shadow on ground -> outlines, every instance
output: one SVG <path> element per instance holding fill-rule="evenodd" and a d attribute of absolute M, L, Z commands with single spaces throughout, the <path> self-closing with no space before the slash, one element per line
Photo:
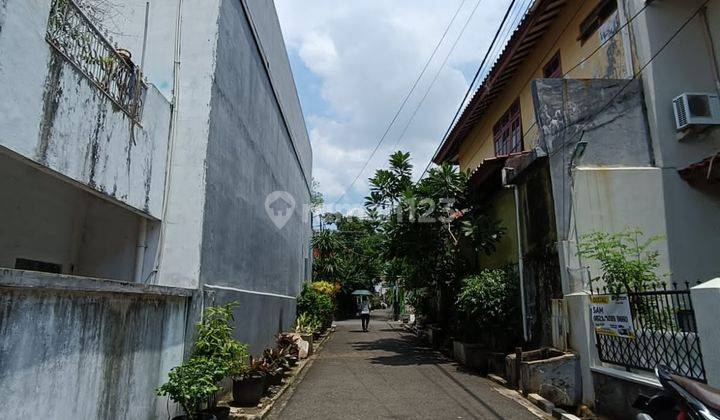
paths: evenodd
<path fill-rule="evenodd" d="M 448 363 L 449 360 L 431 348 L 420 345 L 417 341 L 414 336 L 405 334 L 397 338 L 382 338 L 369 341 L 359 342 L 352 344 L 353 348 L 358 351 L 380 352 L 393 353 L 389 355 L 380 355 L 369 358 L 368 361 L 373 364 L 392 366 L 428 365 Z"/>

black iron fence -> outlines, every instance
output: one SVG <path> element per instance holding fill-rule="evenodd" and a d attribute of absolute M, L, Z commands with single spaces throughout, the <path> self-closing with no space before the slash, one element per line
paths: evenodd
<path fill-rule="evenodd" d="M 670 367 L 682 376 L 701 381 L 706 382 L 706 377 L 691 297 L 689 283 L 680 286 L 676 284 L 654 288 L 632 289 L 625 288 L 613 290 L 597 289 L 592 291 L 596 302 L 598 297 L 606 296 L 608 301 L 622 302 L 626 296 L 631 315 L 627 329 L 620 323 L 612 326 L 621 329 L 620 333 L 601 328 L 595 322 L 597 350 L 601 361 L 629 368 L 652 371 L 659 364 Z"/>
<path fill-rule="evenodd" d="M 146 87 L 137 66 L 133 63 L 129 56 L 116 49 L 103 33 L 73 0 L 53 0 L 49 17 L 46 36 L 48 42 L 99 89 L 133 119 L 137 119 Z"/>

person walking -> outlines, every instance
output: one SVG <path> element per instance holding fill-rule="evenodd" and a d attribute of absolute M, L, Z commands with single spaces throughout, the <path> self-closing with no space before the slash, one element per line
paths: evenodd
<path fill-rule="evenodd" d="M 360 315 L 363 332 L 367 332 L 369 327 L 370 314 L 371 310 L 370 299 L 366 296 L 364 296 L 361 301 L 359 307 L 360 305 Z"/>

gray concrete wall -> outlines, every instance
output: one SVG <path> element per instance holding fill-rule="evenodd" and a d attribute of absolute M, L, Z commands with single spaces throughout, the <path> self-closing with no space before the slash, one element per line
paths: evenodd
<path fill-rule="evenodd" d="M 651 168 L 653 163 L 653 154 L 645 116 L 641 82 L 637 81 L 617 80 L 604 80 L 541 79 L 533 81 L 533 93 L 538 124 L 541 133 L 540 146 L 549 156 L 549 164 L 555 208 L 555 219 L 558 233 L 560 265 L 564 294 L 582 290 L 567 267 L 580 267 L 573 244 L 578 241 L 578 232 L 587 233 L 593 226 L 577 226 L 572 222 L 576 206 L 572 199 L 574 171 L 577 167 L 602 169 L 626 167 Z M 589 193 L 608 197 L 615 193 L 610 183 L 601 183 L 600 187 Z M 584 150 L 578 148 L 581 141 L 586 143 Z M 664 232 L 645 232 L 649 235 L 662 234 Z M 635 184 L 634 188 L 647 188 L 641 184 Z M 617 224 L 624 228 L 621 219 Z"/>
<path fill-rule="evenodd" d="M 280 318 L 284 329 L 290 327 L 295 314 L 295 298 L 304 279 L 305 259 L 309 251 L 309 224 L 303 212 L 309 200 L 308 178 L 304 177 L 302 163 L 298 158 L 291 135 L 305 130 L 304 124 L 298 127 L 285 126 L 293 120 L 284 118 L 251 28 L 240 1 L 226 0 L 221 3 L 218 23 L 217 62 L 212 93 L 209 139 L 207 153 L 207 184 L 204 217 L 201 268 L 201 282 L 207 285 L 231 288 L 223 291 L 223 300 L 237 299 L 244 303 L 240 309 L 238 330 L 254 348 L 269 344 L 277 332 Z M 295 198 L 296 206 L 289 222 L 281 228 L 276 227 L 266 212 L 265 201 L 267 195 L 276 190 L 287 191 Z"/>
<path fill-rule="evenodd" d="M 4 0 L 0 9 L 2 24 L 0 31 L 0 85 L 3 89 L 0 104 L 0 145 L 53 170 L 92 189 L 150 215 L 158 217 L 162 205 L 166 150 L 170 113 L 169 104 L 153 86 L 148 89 L 141 118 L 143 126 L 133 125 L 125 114 L 51 47 L 45 39 L 51 0 Z"/>
<path fill-rule="evenodd" d="M 0 411 L 4 418 L 91 419 L 155 419 L 167 417 L 166 399 L 155 397 L 154 389 L 166 380 L 168 369 L 182 361 L 186 305 L 185 297 L 146 293 L 118 284 L 115 288 L 125 292 L 108 291 L 109 283 L 93 282 L 94 291 L 74 290 L 82 282 L 71 277 L 38 277 L 34 273 L 3 270 L 0 274 L 0 386 L 5 396 L 0 400 Z M 54 287 L 68 287 L 64 290 L 6 287 L 9 282 L 49 286 L 52 280 Z"/>
<path fill-rule="evenodd" d="M 287 122 L 294 146 L 299 158 L 307 184 L 311 185 L 312 159 L 312 152 L 306 127 L 287 53 L 280 25 L 273 0 L 243 0 L 249 12 L 250 18 L 256 31 L 261 49 L 266 56 L 269 70 L 269 76 L 273 82 L 280 106 Z"/>

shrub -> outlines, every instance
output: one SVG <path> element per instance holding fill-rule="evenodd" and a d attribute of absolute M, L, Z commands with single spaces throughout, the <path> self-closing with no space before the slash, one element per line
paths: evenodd
<path fill-rule="evenodd" d="M 505 325 L 515 310 L 515 297 L 517 288 L 513 276 L 509 275 L 509 269 L 486 269 L 475 275 L 472 275 L 463 279 L 461 289 L 457 297 L 456 306 L 458 313 L 464 316 L 466 320 L 470 320 L 479 327 L 493 327 Z"/>
<path fill-rule="evenodd" d="M 311 286 L 311 283 L 305 283 L 301 293 L 297 300 L 297 307 L 298 315 L 306 314 L 318 320 L 323 324 L 332 320 L 333 306 L 333 302 L 331 297 L 325 294 L 319 292 Z"/>
<path fill-rule="evenodd" d="M 297 318 L 296 322 L 295 331 L 300 334 L 311 334 L 317 330 L 319 330 L 321 326 L 321 321 L 311 315 L 307 313 L 301 313 Z"/>
<path fill-rule="evenodd" d="M 197 336 L 193 350 L 193 357 L 203 357 L 216 360 L 219 365 L 224 367 L 225 371 L 216 380 L 218 381 L 228 375 L 235 377 L 241 376 L 247 372 L 249 357 L 247 345 L 241 343 L 234 338 L 232 322 L 234 321 L 233 311 L 238 302 L 232 302 L 222 306 L 210 307 L 205 310 L 202 322 L 196 324 Z"/>
<path fill-rule="evenodd" d="M 216 378 L 225 374 L 227 367 L 217 359 L 202 357 L 194 357 L 180 365 L 170 370 L 168 381 L 156 390 L 158 396 L 167 396 L 182 407 L 189 419 L 195 419 L 200 406 L 206 400 L 220 390 Z"/>
<path fill-rule="evenodd" d="M 336 294 L 340 291 L 340 284 L 336 283 L 333 283 L 325 281 L 315 281 L 310 283 L 311 287 L 318 292 L 334 298 Z"/>
<path fill-rule="evenodd" d="M 658 251 L 649 249 L 652 244 L 662 238 L 658 236 L 654 236 L 641 243 L 643 234 L 639 229 L 627 229 L 616 233 L 594 232 L 582 236 L 578 245 L 578 255 L 596 260 L 600 263 L 603 273 L 600 279 L 604 280 L 605 285 L 612 293 L 627 288 L 643 290 L 648 287 L 655 287 L 661 283 L 660 277 L 656 272 L 659 266 Z"/>

